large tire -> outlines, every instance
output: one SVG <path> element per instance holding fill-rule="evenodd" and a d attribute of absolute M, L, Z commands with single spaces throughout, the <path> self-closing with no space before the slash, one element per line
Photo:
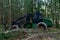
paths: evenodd
<path fill-rule="evenodd" d="M 47 25 L 43 22 L 41 22 L 37 24 L 37 28 L 41 29 L 42 26 L 42 29 L 47 30 Z"/>
<path fill-rule="evenodd" d="M 11 26 L 9 30 L 16 31 L 20 30 L 18 29 L 20 28 L 16 25 L 13 25 L 12 28 Z"/>

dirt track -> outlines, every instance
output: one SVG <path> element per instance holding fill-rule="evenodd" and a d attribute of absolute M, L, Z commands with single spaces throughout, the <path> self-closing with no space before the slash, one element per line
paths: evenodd
<path fill-rule="evenodd" d="M 38 29 L 26 29 L 25 31 L 26 31 L 26 34 L 22 33 L 22 31 L 20 30 L 21 32 L 19 32 L 18 36 L 9 40 L 60 40 L 60 32 L 48 33 L 49 32 L 43 31 L 43 30 L 38 30 Z M 23 34 L 24 34 L 24 35 Z M 23 36 L 22 35 L 23 35 Z M 24 36 L 25 35 L 25 36 Z M 22 37 L 22 38 L 21 38 Z"/>
<path fill-rule="evenodd" d="M 37 30 L 32 30 L 34 33 L 28 37 L 23 40 L 60 40 L 60 35 L 59 37 L 60 33 L 60 32 L 49 33 L 42 31 L 44 32 L 40 31 L 42 32 L 39 32 L 40 30 L 35 31 Z"/>

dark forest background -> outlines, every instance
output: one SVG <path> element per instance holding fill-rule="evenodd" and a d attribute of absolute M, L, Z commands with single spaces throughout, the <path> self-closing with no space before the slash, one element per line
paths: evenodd
<path fill-rule="evenodd" d="M 0 0 L 0 25 L 7 24 L 5 25 L 10 25 L 12 21 L 13 21 L 19 18 L 19 17 L 23 16 L 28 13 L 34 13 L 38 10 L 41 12 L 44 18 L 51 19 L 52 22 L 53 20 L 53 24 L 54 23 L 56 27 L 59 27 L 60 19 L 60 1 L 58 0 Z"/>

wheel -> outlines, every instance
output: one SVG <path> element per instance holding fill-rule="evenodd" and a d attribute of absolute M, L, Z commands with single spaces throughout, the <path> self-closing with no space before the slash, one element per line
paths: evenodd
<path fill-rule="evenodd" d="M 47 29 L 47 25 L 43 22 L 41 22 L 37 24 L 37 28 L 39 29 L 46 30 Z"/>
<path fill-rule="evenodd" d="M 19 29 L 20 28 L 16 25 L 14 25 L 9 29 L 13 31 L 18 31 Z"/>
<path fill-rule="evenodd" d="M 44 25 L 43 24 L 39 24 L 38 27 L 38 29 L 44 29 Z"/>

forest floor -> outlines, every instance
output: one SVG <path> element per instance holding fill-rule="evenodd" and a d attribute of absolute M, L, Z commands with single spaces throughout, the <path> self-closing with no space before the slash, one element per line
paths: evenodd
<path fill-rule="evenodd" d="M 21 30 L 17 32 L 20 33 L 16 36 L 12 38 L 8 39 L 9 40 L 60 40 L 60 29 L 55 28 L 51 28 L 47 31 L 46 31 L 38 29 L 22 29 L 24 30 L 20 29 Z M 15 32 L 15 34 L 16 34 L 16 33 Z"/>

